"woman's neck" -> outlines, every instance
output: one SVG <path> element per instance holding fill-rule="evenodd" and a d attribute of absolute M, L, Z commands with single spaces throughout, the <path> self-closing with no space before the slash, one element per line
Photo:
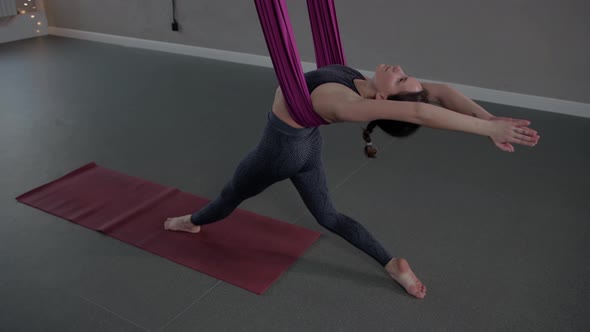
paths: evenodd
<path fill-rule="evenodd" d="M 360 79 L 356 79 L 355 78 L 354 83 L 361 96 L 366 99 L 375 99 L 377 92 L 376 88 L 375 88 L 373 78 L 369 78 L 364 80 Z"/>

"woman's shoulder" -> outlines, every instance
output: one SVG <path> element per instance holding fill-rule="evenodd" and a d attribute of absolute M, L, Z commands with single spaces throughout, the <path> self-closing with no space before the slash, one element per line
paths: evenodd
<path fill-rule="evenodd" d="M 331 122 L 335 122 L 338 117 L 338 111 L 342 104 L 350 103 L 362 100 L 364 99 L 348 87 L 338 83 L 325 83 L 315 89 L 311 95 L 312 104 L 316 112 L 325 118 L 330 119 Z"/>
<path fill-rule="evenodd" d="M 345 97 L 350 96 L 351 98 L 356 97 L 359 99 L 362 99 L 362 97 L 349 87 L 338 82 L 327 82 L 320 85 L 311 93 L 312 99 L 314 98 L 323 99 L 335 96 Z"/>

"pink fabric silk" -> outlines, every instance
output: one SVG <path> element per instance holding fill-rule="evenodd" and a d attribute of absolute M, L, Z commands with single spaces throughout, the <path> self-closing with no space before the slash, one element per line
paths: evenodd
<path fill-rule="evenodd" d="M 281 89 L 286 101 L 288 110 L 294 120 L 303 127 L 313 127 L 328 123 L 314 111 L 302 68 L 300 59 L 286 5 L 284 0 L 254 0 L 267 45 Z M 342 50 L 333 0 L 308 0 L 308 7 L 314 42 L 317 64 L 318 68 L 330 64 L 346 64 Z"/>
<path fill-rule="evenodd" d="M 318 68 L 332 64 L 337 64 L 346 65 L 346 62 L 342 47 L 335 8 L 333 0 L 307 0 L 307 4 L 313 37 L 315 50 L 316 62 Z"/>

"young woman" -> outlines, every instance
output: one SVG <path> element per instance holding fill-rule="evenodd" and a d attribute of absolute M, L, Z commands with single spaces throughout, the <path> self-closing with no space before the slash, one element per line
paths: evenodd
<path fill-rule="evenodd" d="M 365 154 L 369 157 L 375 157 L 376 150 L 371 146 L 370 133 L 376 125 L 393 136 L 407 136 L 421 126 L 465 132 L 489 137 L 497 147 L 506 152 L 515 152 L 512 143 L 535 147 L 540 137 L 536 131 L 529 128 L 530 121 L 494 117 L 474 102 L 449 86 L 439 84 L 421 83 L 415 78 L 406 75 L 400 66 L 382 65 L 377 67 L 373 78 L 367 79 L 359 72 L 344 65 L 329 65 L 304 74 L 314 109 L 327 123 L 350 122 L 370 122 L 362 137 L 366 140 Z M 191 215 L 169 218 L 163 223 L 166 230 L 199 233 L 201 226 L 224 219 L 244 200 L 260 193 L 274 183 L 287 179 L 291 180 L 301 196 L 306 206 L 321 225 L 342 237 L 380 263 L 392 278 L 405 288 L 408 293 L 422 299 L 426 294 L 426 288 L 413 273 L 405 259 L 395 258 L 386 251 L 360 223 L 339 212 L 333 207 L 329 194 L 321 158 L 322 140 L 318 127 L 304 128 L 291 118 L 279 87 L 276 92 L 274 103 L 260 141 L 239 164 L 232 178 L 225 186 L 219 196 L 202 209 Z"/>

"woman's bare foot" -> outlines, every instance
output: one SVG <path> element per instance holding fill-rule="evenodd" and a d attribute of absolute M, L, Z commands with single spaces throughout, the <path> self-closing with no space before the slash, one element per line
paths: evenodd
<path fill-rule="evenodd" d="M 194 225 L 191 221 L 191 215 L 185 215 L 187 216 L 176 217 L 167 219 L 164 224 L 164 228 L 167 230 L 177 231 L 181 231 L 193 233 L 198 233 L 200 230 L 200 226 Z"/>
<path fill-rule="evenodd" d="M 407 292 L 417 298 L 421 299 L 425 297 L 427 289 L 414 274 L 406 260 L 402 258 L 393 258 L 385 267 L 385 269 L 394 280 L 404 287 Z"/>

